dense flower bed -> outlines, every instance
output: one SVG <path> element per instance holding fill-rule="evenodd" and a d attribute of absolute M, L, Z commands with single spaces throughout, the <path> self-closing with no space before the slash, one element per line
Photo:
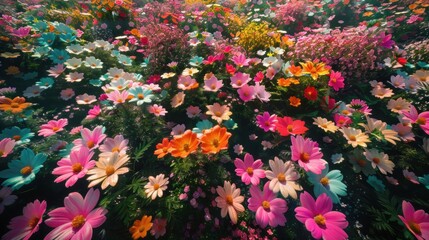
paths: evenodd
<path fill-rule="evenodd" d="M 345 0 L 323 1 L 169 0 L 165 1 L 97 0 L 88 1 L 6 0 L 0 4 L 0 182 L 0 219 L 2 239 L 124 239 L 155 238 L 178 239 L 429 239 L 429 206 L 427 199 L 429 188 L 429 70 L 427 41 L 428 1 L 371 1 Z"/>

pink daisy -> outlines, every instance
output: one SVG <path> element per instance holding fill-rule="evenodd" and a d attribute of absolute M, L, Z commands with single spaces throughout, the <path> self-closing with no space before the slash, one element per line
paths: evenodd
<path fill-rule="evenodd" d="M 239 72 L 235 74 L 230 78 L 231 80 L 231 84 L 233 88 L 240 88 L 244 85 L 248 83 L 251 79 L 249 75 L 244 73 Z"/>
<path fill-rule="evenodd" d="M 328 83 L 328 86 L 332 87 L 335 91 L 339 91 L 339 89 L 344 88 L 344 77 L 342 77 L 341 72 L 339 72 L 331 71 L 330 75 L 330 79 Z"/>
<path fill-rule="evenodd" d="M 168 113 L 165 108 L 157 104 L 153 104 L 155 105 L 148 106 L 148 112 L 154 114 L 156 116 L 165 116 L 166 113 Z"/>
<path fill-rule="evenodd" d="M 98 126 L 92 131 L 87 128 L 83 128 L 80 132 L 82 138 L 74 140 L 73 143 L 74 145 L 73 150 L 79 149 L 83 146 L 85 146 L 92 150 L 98 147 L 101 142 L 107 137 L 104 133 L 105 129 L 103 126 Z"/>
<path fill-rule="evenodd" d="M 408 201 L 403 201 L 402 204 L 402 208 L 404 216 L 402 216 L 398 215 L 398 216 L 412 234 L 419 240 L 429 239 L 429 214 L 428 214 L 422 210 L 419 210 L 415 211 L 415 210 L 411 203 L 407 202 Z"/>
<path fill-rule="evenodd" d="M 45 213 L 47 205 L 45 200 L 41 202 L 38 200 L 36 200 L 27 204 L 23 209 L 23 215 L 15 217 L 11 220 L 8 227 L 11 230 L 5 234 L 1 239 L 19 239 L 28 240 L 33 234 L 39 230 L 39 226 L 42 222 L 43 214 Z"/>
<path fill-rule="evenodd" d="M 266 132 L 270 131 L 275 133 L 277 120 L 277 115 L 273 114 L 274 115 L 271 115 L 267 112 L 265 112 L 261 115 L 256 116 L 257 123 L 260 128 L 261 128 Z"/>
<path fill-rule="evenodd" d="M 63 64 L 59 64 L 57 65 L 56 65 L 52 67 L 48 70 L 46 71 L 50 74 L 47 76 L 51 76 L 55 78 L 59 77 L 65 70 L 65 68 Z"/>
<path fill-rule="evenodd" d="M 125 103 L 129 95 L 128 91 L 123 91 L 121 92 L 117 90 L 115 90 L 107 94 L 108 100 L 113 101 L 114 104 L 120 104 Z"/>
<path fill-rule="evenodd" d="M 113 139 L 111 138 L 106 138 L 106 139 L 99 149 L 101 152 L 100 156 L 103 157 L 112 153 L 117 152 L 121 155 L 124 155 L 128 149 L 127 144 L 128 146 L 128 140 L 126 139 L 121 135 L 116 135 Z"/>
<path fill-rule="evenodd" d="M 276 194 L 269 189 L 269 181 L 264 186 L 263 192 L 260 190 L 258 186 L 251 186 L 250 191 L 251 196 L 248 200 L 248 207 L 251 211 L 256 212 L 256 221 L 258 225 L 264 228 L 268 225 L 272 227 L 280 226 L 284 226 L 286 221 L 284 214 L 288 210 L 287 204 L 285 200 L 280 198 L 276 198 Z"/>
<path fill-rule="evenodd" d="M 250 61 L 250 59 L 247 59 L 244 54 L 240 53 L 239 53 L 235 55 L 231 58 L 231 59 L 237 67 L 239 67 L 248 66 Z"/>
<path fill-rule="evenodd" d="M 420 127 L 425 133 L 429 135 L 429 111 L 426 111 L 419 114 L 416 108 L 412 105 L 411 104 L 410 109 L 408 112 L 404 111 L 402 111 L 403 116 L 404 115 L 403 119 L 405 120 L 409 120 L 411 123 L 418 124 Z"/>
<path fill-rule="evenodd" d="M 88 111 L 88 116 L 87 114 L 86 119 L 94 119 L 101 113 L 101 109 L 99 105 L 95 105 L 93 108 Z"/>
<path fill-rule="evenodd" d="M 246 102 L 253 100 L 255 97 L 255 90 L 254 86 L 250 86 L 246 84 L 242 86 L 241 85 L 241 89 L 240 87 L 237 92 L 238 92 L 240 99 Z"/>
<path fill-rule="evenodd" d="M 14 140 L 10 138 L 5 138 L 1 140 L 0 141 L 0 157 L 5 157 L 10 153 L 11 153 L 16 143 L 15 140 Z"/>
<path fill-rule="evenodd" d="M 307 230 L 311 232 L 313 238 L 317 239 L 332 240 L 337 240 L 346 239 L 349 237 L 343 229 L 347 227 L 348 223 L 344 214 L 340 212 L 336 211 L 332 211 L 333 205 L 332 200 L 324 193 L 315 200 L 308 192 L 305 192 L 300 195 L 301 206 L 294 209 L 296 213 L 296 218 L 301 222 L 305 224 Z"/>
<path fill-rule="evenodd" d="M 203 87 L 205 91 L 217 92 L 222 86 L 223 88 L 223 84 L 222 80 L 218 80 L 215 76 L 213 76 L 208 79 L 204 81 L 204 87 Z"/>
<path fill-rule="evenodd" d="M 44 222 L 49 226 L 55 228 L 44 238 L 45 240 L 58 239 L 64 240 L 75 239 L 92 239 L 93 229 L 102 225 L 106 219 L 105 215 L 108 211 L 103 208 L 98 208 L 94 209 L 99 199 L 100 194 L 99 189 L 95 190 L 91 188 L 84 198 L 77 192 L 70 193 L 64 200 L 65 207 L 58 208 L 51 211 L 47 214 L 51 217 Z"/>
<path fill-rule="evenodd" d="M 39 134 L 37 135 L 46 137 L 54 135 L 58 132 L 64 130 L 63 127 L 67 125 L 68 124 L 68 120 L 66 119 L 61 119 L 57 120 L 50 120 L 47 124 L 43 124 L 38 132 Z"/>
<path fill-rule="evenodd" d="M 252 155 L 248 153 L 246 153 L 244 157 L 244 161 L 238 158 L 235 159 L 234 164 L 236 168 L 235 171 L 237 175 L 237 176 L 241 176 L 242 181 L 248 186 L 251 182 L 252 184 L 253 185 L 258 185 L 260 181 L 260 178 L 265 178 L 265 172 L 262 168 L 263 164 L 261 160 L 259 159 L 255 161 Z"/>
<path fill-rule="evenodd" d="M 312 172 L 316 174 L 321 174 L 322 170 L 325 169 L 327 163 L 323 158 L 323 153 L 321 153 L 317 143 L 309 139 L 305 139 L 299 135 L 295 137 L 292 136 L 291 139 L 292 143 L 291 147 L 292 155 L 291 159 L 294 161 L 298 161 L 299 166 L 303 168 L 308 172 L 308 171 Z"/>
<path fill-rule="evenodd" d="M 72 151 L 69 158 L 64 158 L 57 162 L 58 167 L 53 170 L 52 174 L 57 175 L 61 175 L 56 178 L 54 182 L 58 183 L 63 181 L 67 179 L 65 185 L 67 188 L 73 186 L 77 181 L 79 179 L 84 177 L 89 169 L 92 169 L 95 165 L 95 161 L 91 159 L 94 153 L 89 151 L 87 147 L 83 146 L 78 150 Z"/>

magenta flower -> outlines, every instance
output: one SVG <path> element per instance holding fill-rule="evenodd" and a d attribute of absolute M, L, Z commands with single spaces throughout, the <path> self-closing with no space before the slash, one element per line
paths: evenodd
<path fill-rule="evenodd" d="M 1 140 L 0 141 L 0 157 L 5 157 L 10 153 L 11 153 L 16 143 L 14 139 L 13 141 L 11 138 L 5 138 Z"/>
<path fill-rule="evenodd" d="M 251 79 L 249 75 L 244 73 L 238 72 L 237 73 L 233 75 L 230 79 L 231 79 L 231 84 L 233 88 L 240 88 L 244 85 L 248 83 Z"/>
<path fill-rule="evenodd" d="M 279 225 L 284 227 L 286 220 L 284 213 L 288 210 L 287 204 L 285 200 L 280 198 L 276 198 L 276 194 L 269 189 L 269 181 L 264 186 L 263 192 L 260 190 L 258 186 L 251 186 L 250 191 L 251 196 L 248 200 L 248 207 L 251 211 L 256 212 L 256 220 L 257 224 L 264 228 L 269 224 L 271 227 L 275 227 Z"/>
<path fill-rule="evenodd" d="M 29 202 L 23 209 L 23 215 L 15 217 L 11 220 L 8 227 L 11 230 L 5 234 L 2 238 L 2 240 L 19 239 L 28 240 L 34 233 L 38 231 L 39 226 L 42 222 L 43 218 L 43 214 L 45 213 L 47 206 L 46 201 L 40 202 L 38 199 L 33 202 Z"/>
<path fill-rule="evenodd" d="M 70 193 L 64 200 L 65 207 L 61 207 L 53 210 L 47 214 L 51 217 L 44 222 L 49 226 L 55 228 L 43 239 L 46 240 L 59 239 L 63 240 L 76 239 L 92 239 L 93 228 L 96 228 L 102 225 L 106 219 L 105 215 L 108 211 L 103 208 L 98 208 L 94 209 L 99 199 L 100 194 L 99 189 L 95 190 L 91 188 L 84 198 L 77 192 Z"/>
<path fill-rule="evenodd" d="M 11 35 L 15 36 L 19 38 L 23 38 L 28 36 L 30 33 L 31 29 L 32 28 L 28 26 L 26 27 L 21 27 L 17 29 L 13 29 L 13 31 Z"/>
<path fill-rule="evenodd" d="M 260 128 L 261 128 L 266 132 L 270 131 L 275 133 L 277 120 L 277 115 L 273 114 L 274 115 L 271 115 L 267 112 L 265 112 L 261 115 L 256 116 L 257 123 Z"/>
<path fill-rule="evenodd" d="M 248 186 L 251 182 L 252 184 L 253 185 L 258 185 L 260 181 L 260 178 L 265 178 L 265 171 L 261 168 L 263 165 L 262 161 L 259 159 L 255 161 L 252 155 L 248 153 L 246 153 L 244 157 L 244 161 L 238 158 L 235 159 L 234 164 L 236 167 L 235 171 L 237 175 L 237 176 L 241 176 L 242 181 Z"/>
<path fill-rule="evenodd" d="M 129 95 L 128 91 L 125 90 L 121 92 L 117 90 L 115 90 L 106 94 L 108 98 L 108 100 L 112 101 L 115 105 L 120 104 L 121 104 L 125 103 Z"/>
<path fill-rule="evenodd" d="M 344 76 L 343 78 L 341 72 L 339 72 L 331 71 L 330 75 L 330 79 L 328 83 L 328 86 L 332 87 L 335 91 L 339 91 L 339 89 L 344 88 Z"/>
<path fill-rule="evenodd" d="M 244 100 L 242 101 L 247 102 L 253 100 L 255 97 L 255 91 L 254 86 L 250 86 L 246 84 L 240 87 L 237 91 L 241 100 Z"/>
<path fill-rule="evenodd" d="M 54 182 L 58 183 L 63 181 L 67 179 L 65 185 L 67 188 L 73 186 L 77 181 L 79 179 L 85 176 L 88 170 L 93 168 L 96 162 L 90 158 L 95 154 L 89 151 L 87 147 L 83 146 L 78 150 L 71 151 L 70 158 L 64 158 L 57 162 L 58 167 L 53 170 L 52 174 L 57 175 L 61 175 L 56 178 Z"/>
<path fill-rule="evenodd" d="M 322 238 L 325 240 L 337 240 L 346 239 L 349 237 L 343 229 L 347 227 L 348 223 L 344 214 L 340 212 L 336 211 L 332 211 L 333 205 L 332 200 L 324 193 L 315 200 L 308 192 L 305 192 L 300 195 L 301 206 L 296 208 L 295 207 L 296 218 L 301 222 L 305 224 L 307 230 L 311 232 L 313 238 L 318 239 Z"/>
<path fill-rule="evenodd" d="M 402 204 L 402 208 L 404 216 L 402 216 L 398 215 L 398 216 L 405 225 L 418 240 L 422 240 L 429 239 L 429 214 L 428 214 L 423 210 L 419 210 L 415 211 L 415 210 L 411 203 L 407 202 L 408 201 L 403 201 Z"/>
<path fill-rule="evenodd" d="M 294 161 L 298 161 L 299 166 L 303 168 L 306 172 L 310 171 L 316 174 L 321 174 L 323 169 L 325 169 L 327 163 L 323 158 L 323 153 L 321 153 L 317 143 L 309 139 L 305 139 L 299 135 L 295 137 L 292 136 L 291 139 L 292 143 L 291 147 L 292 155 L 291 159 Z"/>
<path fill-rule="evenodd" d="M 58 132 L 64 130 L 63 127 L 67 125 L 68 124 L 68 120 L 66 119 L 61 119 L 57 120 L 50 120 L 47 124 L 43 124 L 38 132 L 39 134 L 37 135 L 46 137 L 54 135 Z"/>
<path fill-rule="evenodd" d="M 102 126 L 98 126 L 92 131 L 86 128 L 84 128 L 79 132 L 81 132 L 81 136 L 82 138 L 74 140 L 73 143 L 74 145 L 73 150 L 79 149 L 83 146 L 85 146 L 92 150 L 98 147 L 101 142 L 107 137 L 104 133 L 105 128 Z"/>
<path fill-rule="evenodd" d="M 231 59 L 237 67 L 239 67 L 248 66 L 250 61 L 250 59 L 247 59 L 244 54 L 240 53 L 239 53 L 235 55 L 231 58 Z"/>
<path fill-rule="evenodd" d="M 94 119 L 101 113 L 101 109 L 99 105 L 95 105 L 93 108 L 88 111 L 88 116 L 87 114 L 86 119 Z"/>
<path fill-rule="evenodd" d="M 404 114 L 403 120 L 408 120 L 412 123 L 414 124 L 418 124 L 423 131 L 427 134 L 429 135 L 429 111 L 426 111 L 419 114 L 416 108 L 412 105 L 410 107 L 410 112 L 402 111 L 403 116 Z"/>

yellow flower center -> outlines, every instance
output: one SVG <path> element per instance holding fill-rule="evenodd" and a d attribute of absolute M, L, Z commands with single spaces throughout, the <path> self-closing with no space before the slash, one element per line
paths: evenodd
<path fill-rule="evenodd" d="M 372 159 L 375 164 L 379 164 L 380 162 L 380 158 L 376 157 L 375 157 Z"/>
<path fill-rule="evenodd" d="M 212 142 L 212 144 L 216 149 L 219 145 L 219 140 L 218 139 L 214 139 Z"/>
<path fill-rule="evenodd" d="M 82 227 L 85 223 L 86 220 L 85 219 L 83 215 L 78 215 L 74 217 L 72 221 L 72 227 L 74 228 L 78 228 Z"/>
<path fill-rule="evenodd" d="M 421 229 L 420 225 L 416 223 L 411 221 L 411 222 L 408 223 L 409 226 L 412 231 L 418 235 L 421 235 Z"/>
<path fill-rule="evenodd" d="M 270 209 L 270 202 L 269 202 L 265 200 L 265 201 L 262 202 L 262 207 L 265 209 L 263 210 L 269 211 Z"/>
<path fill-rule="evenodd" d="M 55 132 L 59 130 L 61 128 L 57 127 L 53 127 L 52 130 Z"/>
<path fill-rule="evenodd" d="M 106 175 L 109 176 L 115 173 L 115 168 L 111 165 L 110 165 L 106 167 L 105 170 Z"/>
<path fill-rule="evenodd" d="M 328 125 L 326 124 L 322 124 L 320 125 L 322 128 L 326 128 L 324 129 L 328 128 Z"/>
<path fill-rule="evenodd" d="M 242 81 L 241 80 L 237 80 L 237 85 L 242 85 Z"/>
<path fill-rule="evenodd" d="M 74 163 L 72 166 L 72 170 L 74 174 L 76 174 L 82 171 L 83 167 L 81 164 L 82 163 Z"/>
<path fill-rule="evenodd" d="M 90 140 L 88 140 L 86 145 L 87 145 L 88 148 L 93 148 L 95 145 L 94 141 Z"/>
<path fill-rule="evenodd" d="M 421 125 L 425 125 L 427 121 L 426 120 L 425 118 L 421 117 L 419 117 L 416 122 L 417 124 Z"/>
<path fill-rule="evenodd" d="M 187 152 L 191 151 L 190 150 L 189 144 L 184 144 L 183 146 L 183 150 Z"/>
<path fill-rule="evenodd" d="M 314 221 L 320 226 L 324 226 L 326 225 L 326 221 L 324 217 L 320 214 L 319 214 L 314 217 Z"/>
<path fill-rule="evenodd" d="M 288 131 L 291 132 L 293 131 L 293 125 L 288 125 L 287 128 Z"/>
<path fill-rule="evenodd" d="M 327 177 L 323 177 L 322 179 L 321 177 L 320 183 L 325 186 L 327 186 L 329 183 L 329 179 Z"/>
<path fill-rule="evenodd" d="M 140 93 L 138 94 L 137 95 L 138 99 L 144 99 L 144 94 Z"/>
<path fill-rule="evenodd" d="M 283 173 L 279 173 L 277 176 L 278 181 L 284 183 L 286 180 L 286 178 L 284 174 Z"/>
<path fill-rule="evenodd" d="M 158 190 L 160 187 L 160 185 L 156 183 L 153 185 L 154 190 Z"/>
<path fill-rule="evenodd" d="M 32 229 L 34 229 L 38 223 L 40 219 L 37 217 L 32 217 L 28 222 L 28 226 Z"/>
<path fill-rule="evenodd" d="M 19 104 L 17 103 L 11 103 L 11 108 L 19 108 Z"/>
<path fill-rule="evenodd" d="M 310 155 L 308 153 L 304 152 L 305 153 L 301 153 L 300 158 L 301 161 L 305 163 L 308 163 L 310 159 Z"/>
<path fill-rule="evenodd" d="M 25 176 L 27 176 L 32 173 L 33 168 L 30 166 L 26 166 L 24 167 L 20 170 L 20 173 Z"/>
<path fill-rule="evenodd" d="M 253 168 L 252 167 L 248 167 L 246 170 L 246 171 L 249 175 L 253 175 Z"/>
<path fill-rule="evenodd" d="M 233 199 L 232 195 L 227 195 L 225 199 L 226 203 L 230 205 L 233 205 Z"/>
<path fill-rule="evenodd" d="M 19 141 L 21 138 L 21 136 L 19 135 L 15 135 L 11 138 L 15 140 L 15 141 Z"/>
<path fill-rule="evenodd" d="M 120 151 L 118 147 L 113 147 L 111 151 L 114 152 L 119 152 Z"/>
<path fill-rule="evenodd" d="M 222 116 L 222 113 L 220 111 L 216 111 L 215 114 L 215 116 L 220 117 Z"/>
<path fill-rule="evenodd" d="M 356 137 L 354 135 L 350 135 L 352 136 L 349 136 L 349 140 L 352 141 L 356 141 Z"/>

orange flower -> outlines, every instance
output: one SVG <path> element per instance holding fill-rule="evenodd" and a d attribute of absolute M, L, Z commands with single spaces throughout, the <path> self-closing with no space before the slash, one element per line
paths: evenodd
<path fill-rule="evenodd" d="M 292 96 L 289 98 L 290 104 L 291 106 L 298 107 L 300 104 L 301 106 L 301 102 L 300 98 L 294 97 L 296 96 Z"/>
<path fill-rule="evenodd" d="M 19 113 L 23 111 L 23 110 L 31 105 L 31 103 L 27 103 L 25 102 L 25 98 L 21 97 L 15 97 L 13 100 L 9 98 L 0 98 L 0 110 L 5 111 L 10 111 L 15 114 L 15 113 Z"/>
<path fill-rule="evenodd" d="M 307 63 L 300 63 L 303 68 L 303 69 L 302 73 L 306 74 L 310 74 L 313 79 L 314 80 L 315 80 L 321 75 L 325 75 L 329 74 L 329 69 L 325 67 L 325 64 L 323 63 L 318 63 L 314 64 L 313 62 L 309 61 L 305 62 Z"/>
<path fill-rule="evenodd" d="M 174 139 L 170 141 L 170 146 L 169 151 L 173 157 L 178 157 L 185 158 L 191 153 L 195 152 L 198 148 L 199 142 L 197 138 L 197 134 L 193 133 L 191 130 L 187 130 L 185 133 L 179 136 L 175 136 L 175 138 Z"/>
<path fill-rule="evenodd" d="M 204 134 L 201 139 L 201 148 L 204 154 L 214 153 L 213 154 L 217 153 L 221 150 L 223 150 L 227 149 L 228 145 L 228 140 L 231 136 L 231 133 L 227 132 L 226 128 L 222 127 L 222 128 L 218 125 L 210 129 L 205 131 Z"/>
<path fill-rule="evenodd" d="M 278 85 L 282 87 L 289 87 L 291 85 L 291 81 L 289 79 L 291 78 L 284 79 L 286 78 L 281 78 L 277 80 Z"/>
<path fill-rule="evenodd" d="M 302 75 L 302 68 L 299 66 L 297 66 L 291 65 L 287 70 L 292 74 L 297 77 Z"/>
<path fill-rule="evenodd" d="M 168 138 L 163 138 L 162 143 L 158 143 L 156 146 L 156 150 L 154 152 L 155 155 L 157 155 L 157 158 L 162 158 L 167 154 L 170 147 L 170 140 L 169 142 Z"/>
<path fill-rule="evenodd" d="M 14 66 L 9 66 L 5 71 L 7 75 L 16 75 L 20 73 L 20 71 L 18 67 Z"/>
<path fill-rule="evenodd" d="M 152 218 L 152 216 L 150 216 L 144 215 L 141 220 L 135 220 L 132 227 L 129 230 L 132 235 L 132 238 L 135 240 L 146 237 L 147 233 L 152 227 L 153 223 L 151 222 Z"/>

